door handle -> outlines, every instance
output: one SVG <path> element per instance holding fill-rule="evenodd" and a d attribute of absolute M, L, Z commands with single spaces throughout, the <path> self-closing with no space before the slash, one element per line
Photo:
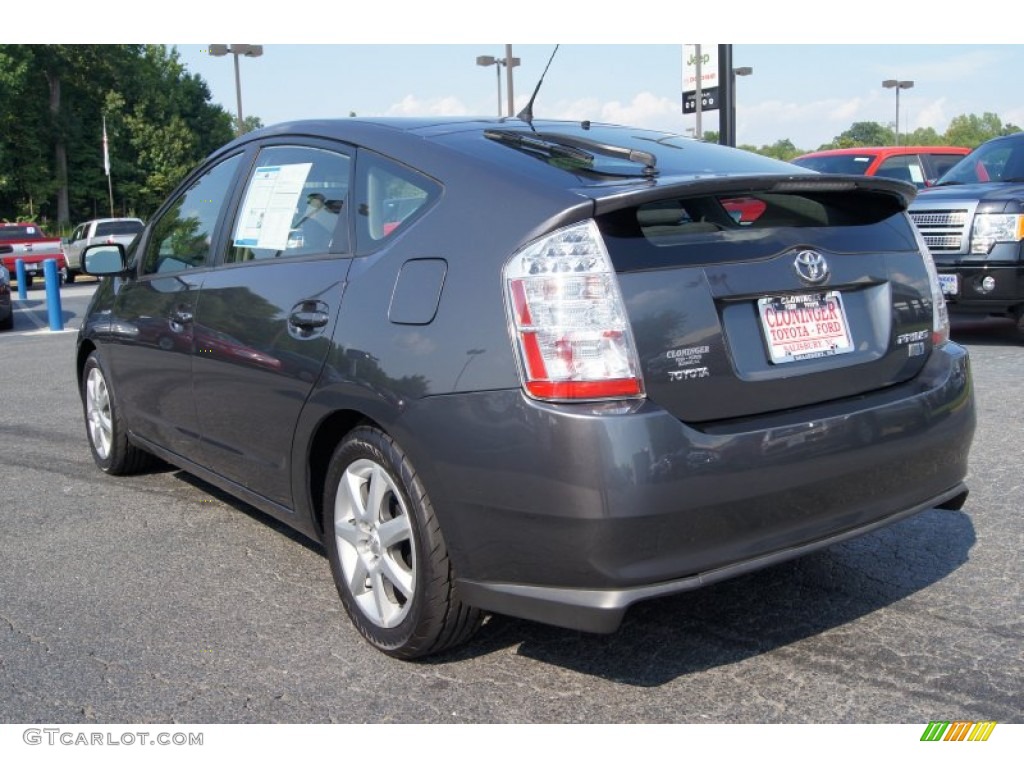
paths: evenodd
<path fill-rule="evenodd" d="M 323 328 L 329 322 L 329 316 L 326 312 L 316 311 L 307 312 L 297 311 L 290 314 L 290 322 L 297 327 L 309 330 Z"/>
<path fill-rule="evenodd" d="M 302 301 L 293 307 L 289 316 L 289 322 L 290 330 L 301 338 L 307 338 L 319 332 L 326 327 L 330 319 L 330 310 L 327 304 L 321 301 L 314 300 Z"/>

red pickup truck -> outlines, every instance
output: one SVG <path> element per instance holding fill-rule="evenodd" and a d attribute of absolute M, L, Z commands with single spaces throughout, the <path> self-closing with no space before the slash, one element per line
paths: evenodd
<path fill-rule="evenodd" d="M 10 251 L 6 248 L 0 248 L 0 259 L 9 272 L 11 279 L 17 280 L 16 260 L 23 260 L 25 268 L 25 289 L 30 288 L 35 277 L 43 278 L 44 262 L 48 259 L 56 259 L 59 279 L 64 282 L 67 272 L 61 239 L 48 237 L 34 222 L 20 222 L 18 223 L 0 223 L 0 246 L 10 246 Z"/>

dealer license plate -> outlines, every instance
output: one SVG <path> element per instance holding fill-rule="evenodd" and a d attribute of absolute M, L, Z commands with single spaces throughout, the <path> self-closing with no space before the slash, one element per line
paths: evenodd
<path fill-rule="evenodd" d="M 944 295 L 957 295 L 959 291 L 958 284 L 958 274 L 939 274 L 938 277 L 941 290 Z"/>
<path fill-rule="evenodd" d="M 809 294 L 775 297 L 765 297 L 758 300 L 759 315 L 771 362 L 777 364 L 847 353 L 854 350 L 847 319 L 840 292 L 833 291 L 823 294 Z"/>

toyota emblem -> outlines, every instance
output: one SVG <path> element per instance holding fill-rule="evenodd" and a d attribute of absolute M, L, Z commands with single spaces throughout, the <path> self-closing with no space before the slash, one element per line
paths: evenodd
<path fill-rule="evenodd" d="M 829 268 L 825 257 L 816 251 L 805 250 L 798 253 L 794 262 L 795 269 L 800 279 L 809 284 L 819 284 L 825 282 L 829 276 Z"/>

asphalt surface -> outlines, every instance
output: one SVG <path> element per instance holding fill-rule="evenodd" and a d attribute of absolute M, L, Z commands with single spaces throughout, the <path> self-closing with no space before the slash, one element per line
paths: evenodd
<path fill-rule="evenodd" d="M 634 606 L 619 633 L 601 637 L 493 616 L 470 644 L 419 664 L 391 660 L 366 645 L 343 614 L 322 549 L 185 473 L 169 468 L 130 478 L 109 478 L 95 468 L 88 450 L 72 366 L 75 333 L 47 331 L 44 292 L 38 287 L 17 305 L 14 331 L 0 334 L 0 385 L 4 406 L 0 432 L 0 723 L 37 723 L 926 723 L 932 720 L 1024 721 L 1024 646 L 1020 447 L 1024 433 L 1024 348 L 1004 323 L 955 325 L 954 336 L 971 350 L 980 419 L 971 460 L 970 499 L 960 512 L 934 510 L 823 552 L 695 592 Z M 64 287 L 64 315 L 70 328 L 77 327 L 93 283 Z"/>

